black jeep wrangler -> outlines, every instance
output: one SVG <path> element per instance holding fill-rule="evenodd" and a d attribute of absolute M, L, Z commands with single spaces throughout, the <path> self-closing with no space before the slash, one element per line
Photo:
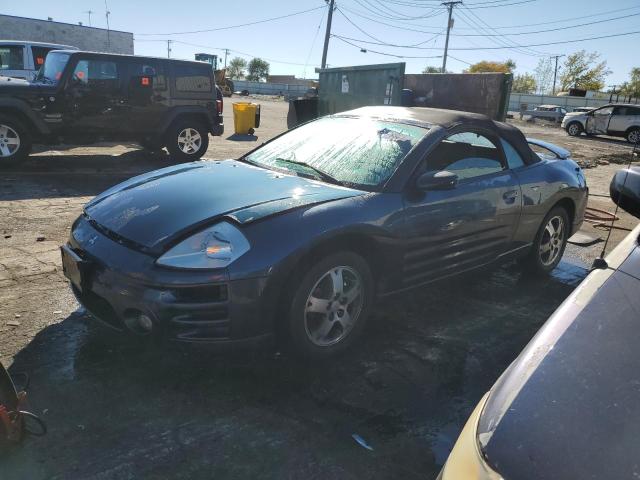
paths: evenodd
<path fill-rule="evenodd" d="M 103 140 L 120 141 L 134 141 L 151 150 L 159 150 L 165 146 L 177 161 L 194 160 L 201 157 L 208 149 L 208 134 L 219 135 L 223 133 L 222 96 L 216 86 L 212 67 L 206 63 L 134 56 L 59 50 L 48 53 L 44 64 L 34 82 L 4 79 L 0 80 L 0 164 L 23 158 L 29 154 L 32 143 L 53 144 L 61 143 L 86 144 Z"/>

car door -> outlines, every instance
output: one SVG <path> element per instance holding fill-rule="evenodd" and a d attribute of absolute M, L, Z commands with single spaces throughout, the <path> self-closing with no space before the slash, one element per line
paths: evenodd
<path fill-rule="evenodd" d="M 127 102 L 124 96 L 122 81 L 123 74 L 126 67 L 122 61 L 113 57 L 99 56 L 83 57 L 78 55 L 75 65 L 72 65 L 72 72 L 66 83 L 64 91 L 65 111 L 65 135 L 74 138 L 90 137 L 92 139 L 117 136 L 121 132 L 125 132 L 123 126 L 127 121 Z"/>
<path fill-rule="evenodd" d="M 169 96 L 167 78 L 164 63 L 160 60 L 130 58 L 127 63 L 127 72 L 124 80 L 126 104 L 128 111 L 126 122 L 127 128 L 134 136 L 142 138 L 152 133 L 157 133 L 161 122 L 164 121 L 164 115 L 169 107 Z"/>
<path fill-rule="evenodd" d="M 516 177 L 507 166 L 497 137 L 490 133 L 476 130 L 462 129 L 446 137 L 425 158 L 408 186 L 405 202 L 406 234 L 406 244 L 403 269 L 405 287 L 428 281 L 489 263 L 510 249 L 521 208 L 520 188 Z M 414 186 L 418 176 L 424 172 L 446 171 L 454 173 L 458 176 L 457 184 L 452 188 L 417 192 Z"/>
<path fill-rule="evenodd" d="M 609 122 L 611 118 L 613 110 L 613 106 L 606 106 L 598 109 L 594 111 L 587 117 L 586 128 L 586 133 L 599 134 L 607 134 L 608 132 Z"/>
<path fill-rule="evenodd" d="M 632 111 L 632 107 L 622 106 L 614 106 L 608 128 L 608 133 L 612 135 L 617 135 L 624 134 L 635 118 Z"/>

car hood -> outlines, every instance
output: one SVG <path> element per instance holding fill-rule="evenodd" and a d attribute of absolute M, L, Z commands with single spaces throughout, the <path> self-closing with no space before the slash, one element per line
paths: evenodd
<path fill-rule="evenodd" d="M 565 117 L 574 117 L 583 116 L 588 112 L 569 112 L 565 114 Z"/>
<path fill-rule="evenodd" d="M 133 178 L 102 193 L 85 206 L 84 213 L 94 225 L 114 237 L 132 242 L 143 249 L 162 250 L 175 239 L 205 226 L 225 215 L 241 225 L 303 206 L 360 195 L 367 192 L 342 187 L 256 167 L 237 161 L 223 161 L 200 161 L 162 169 Z"/>
<path fill-rule="evenodd" d="M 55 90 L 54 86 L 45 85 L 40 83 L 34 83 L 27 81 L 28 80 L 4 76 L 0 76 L 0 93 L 5 95 L 15 93 L 48 90 Z"/>
<path fill-rule="evenodd" d="M 610 269 L 593 271 L 551 317 L 493 387 L 478 425 L 478 439 L 488 463 L 506 479 L 530 480 L 544 478 L 632 478 L 639 473 L 637 440 L 640 436 L 640 371 L 638 315 L 640 311 L 640 249 L 637 242 L 640 231 L 639 226 L 607 258 Z"/>

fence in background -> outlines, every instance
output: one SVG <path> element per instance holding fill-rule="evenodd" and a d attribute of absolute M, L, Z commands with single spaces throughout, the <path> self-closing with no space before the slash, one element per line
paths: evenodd
<path fill-rule="evenodd" d="M 301 85 L 277 83 L 258 82 L 239 80 L 233 80 L 235 91 L 249 90 L 247 91 L 251 94 L 258 94 L 291 97 L 295 97 L 302 96 L 311 87 L 306 85 Z"/>
<path fill-rule="evenodd" d="M 570 112 L 577 107 L 591 107 L 595 108 L 612 103 L 623 102 L 622 98 L 616 100 L 615 94 L 610 102 L 608 97 L 604 99 L 586 98 L 581 97 L 559 96 L 536 95 L 511 93 L 509 100 L 509 111 L 517 112 L 521 110 L 523 105 L 527 105 L 525 109 L 530 110 L 539 105 L 556 105 L 564 107 Z M 638 103 L 638 99 L 634 99 L 629 103 Z"/>

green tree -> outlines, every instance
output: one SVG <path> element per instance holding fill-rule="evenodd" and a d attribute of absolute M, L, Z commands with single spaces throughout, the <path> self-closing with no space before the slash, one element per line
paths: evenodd
<path fill-rule="evenodd" d="M 441 73 L 441 68 L 433 66 L 427 66 L 423 69 L 422 73 L 425 74 L 437 73 Z"/>
<path fill-rule="evenodd" d="M 226 75 L 228 78 L 235 79 L 242 79 L 245 74 L 245 70 L 247 66 L 247 62 L 245 59 L 238 57 L 234 57 L 230 62 L 227 68 Z"/>
<path fill-rule="evenodd" d="M 606 61 L 599 61 L 601 55 L 596 52 L 589 53 L 583 50 L 570 54 L 566 59 L 562 67 L 560 78 L 560 82 L 561 90 L 566 91 L 572 88 L 579 88 L 587 90 L 598 91 L 602 90 L 605 85 L 605 79 L 611 72 L 607 67 Z"/>
<path fill-rule="evenodd" d="M 628 96 L 636 97 L 640 97 L 640 67 L 636 67 L 631 70 L 630 75 L 630 80 L 622 85 L 620 89 L 620 92 Z"/>
<path fill-rule="evenodd" d="M 269 71 L 270 66 L 268 62 L 259 58 L 253 58 L 248 65 L 248 70 L 247 79 L 251 81 L 260 81 L 267 78 Z"/>
<path fill-rule="evenodd" d="M 488 61 L 484 60 L 470 66 L 464 73 L 512 73 L 516 66 L 515 62 L 510 59 L 504 62 Z"/>
<path fill-rule="evenodd" d="M 550 92 L 552 86 L 554 71 L 554 64 L 551 58 L 541 58 L 538 63 L 534 71 L 535 78 L 537 89 L 539 94 L 546 94 Z"/>
<path fill-rule="evenodd" d="M 535 77 L 530 74 L 527 73 L 523 74 L 515 75 L 512 86 L 512 91 L 515 93 L 520 93 L 531 94 L 536 92 L 537 85 Z"/>

